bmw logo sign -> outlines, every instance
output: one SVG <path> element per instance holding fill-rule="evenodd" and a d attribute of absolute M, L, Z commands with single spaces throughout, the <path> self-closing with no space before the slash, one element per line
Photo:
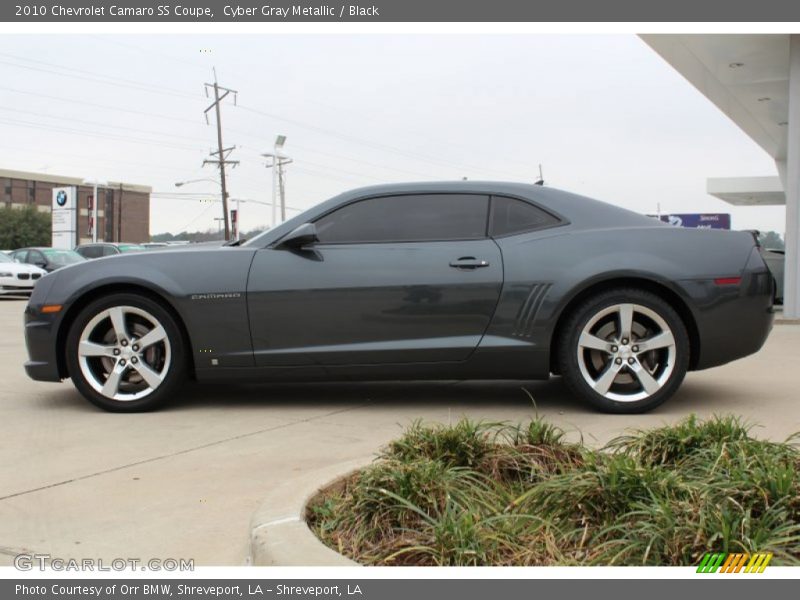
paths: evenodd
<path fill-rule="evenodd" d="M 67 195 L 66 191 L 62 190 L 61 190 L 57 193 L 56 200 L 57 204 L 62 207 L 66 205 L 67 201 Z"/>

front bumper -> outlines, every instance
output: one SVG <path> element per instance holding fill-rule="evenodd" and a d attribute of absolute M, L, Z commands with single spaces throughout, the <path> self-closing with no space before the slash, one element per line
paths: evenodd
<path fill-rule="evenodd" d="M 30 295 L 34 288 L 35 281 L 29 281 L 7 278 L 2 278 L 0 281 L 0 295 Z"/>
<path fill-rule="evenodd" d="M 35 380 L 55 382 L 61 381 L 64 377 L 65 369 L 60 367 L 57 353 L 59 324 L 64 313 L 44 314 L 40 312 L 46 301 L 57 274 L 51 274 L 38 281 L 24 312 L 24 335 L 29 359 L 24 365 L 25 370 L 29 377 Z"/>
<path fill-rule="evenodd" d="M 59 370 L 57 351 L 57 328 L 54 321 L 30 313 L 30 306 L 25 312 L 25 338 L 29 359 L 24 365 L 25 370 L 30 378 L 39 381 L 57 382 L 62 380 Z"/>

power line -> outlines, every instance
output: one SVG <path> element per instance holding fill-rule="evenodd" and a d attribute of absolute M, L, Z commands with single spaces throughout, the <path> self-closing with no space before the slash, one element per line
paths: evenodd
<path fill-rule="evenodd" d="M 181 90 L 123 78 L 116 77 L 40 60 L 0 52 L 0 55 L 14 60 L 33 63 L 51 67 L 57 70 L 48 69 L 5 61 L 0 61 L 1 64 L 18 68 L 49 73 L 65 77 L 85 80 L 106 85 L 111 85 L 155 93 L 200 100 L 201 96 L 197 94 L 191 94 Z M 68 72 L 62 74 L 59 70 Z"/>
<path fill-rule="evenodd" d="M 158 140 L 150 140 L 115 134 L 100 132 L 95 132 L 79 129 L 74 129 L 61 126 L 49 125 L 27 121 L 4 118 L 0 118 L 0 123 L 4 123 L 9 125 L 14 126 L 44 130 L 52 132 L 55 131 L 72 134 L 80 136 L 114 140 L 147 145 L 156 145 L 162 147 L 168 147 L 179 150 L 196 152 L 201 148 L 183 145 L 172 144 Z"/>
<path fill-rule="evenodd" d="M 367 140 L 359 137 L 341 133 L 337 131 L 287 118 L 275 114 L 269 113 L 243 105 L 239 105 L 239 109 L 255 114 L 283 121 L 310 130 L 347 141 L 404 156 L 457 169 L 471 171 L 479 168 L 475 166 L 466 165 L 440 159 L 436 157 L 410 152 L 399 148 Z M 505 174 L 507 176 L 517 177 L 518 175 L 492 169 L 492 171 Z"/>
<path fill-rule="evenodd" d="M 197 124 L 196 120 L 177 117 L 155 113 L 123 108 L 117 106 L 88 102 L 72 98 L 55 96 L 51 95 L 12 88 L 4 86 L 0 86 L 0 90 L 21 94 L 39 97 L 51 100 L 56 100 L 62 103 L 67 103 L 83 105 L 91 107 L 151 117 L 187 123 Z"/>
<path fill-rule="evenodd" d="M 131 131 L 148 134 L 173 138 L 178 138 L 193 141 L 208 142 L 205 138 L 195 137 L 169 133 L 163 131 L 157 131 L 142 129 L 138 127 L 127 127 L 116 125 L 111 125 L 101 122 L 82 119 L 60 115 L 47 114 L 36 111 L 31 111 L 12 108 L 10 107 L 0 106 L 0 110 L 42 117 L 47 119 L 60 120 L 67 120 L 73 122 L 126 131 Z"/>

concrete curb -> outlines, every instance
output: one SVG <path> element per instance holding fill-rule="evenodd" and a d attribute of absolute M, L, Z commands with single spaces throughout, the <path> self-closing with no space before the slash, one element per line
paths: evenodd
<path fill-rule="evenodd" d="M 331 486 L 371 463 L 373 458 L 364 458 L 312 471 L 277 487 L 267 496 L 250 521 L 250 549 L 249 564 L 256 566 L 362 566 L 326 546 L 314 535 L 305 521 L 306 505 L 318 492 Z"/>

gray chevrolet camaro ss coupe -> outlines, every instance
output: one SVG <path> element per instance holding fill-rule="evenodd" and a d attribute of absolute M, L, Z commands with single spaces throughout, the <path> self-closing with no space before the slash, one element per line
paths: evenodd
<path fill-rule="evenodd" d="M 27 373 L 35 380 L 58 381 L 68 377 L 91 402 L 110 411 L 137 411 L 160 406 L 187 375 L 200 381 L 418 380 L 423 379 L 546 379 L 553 373 L 562 375 L 572 393 L 602 410 L 621 414 L 652 409 L 675 393 L 688 370 L 706 369 L 755 353 L 764 344 L 772 325 L 773 280 L 750 233 L 676 228 L 596 200 L 536 185 L 466 182 L 380 185 L 344 193 L 240 245 L 169 249 L 103 258 L 62 269 L 39 280 L 26 309 Z"/>

